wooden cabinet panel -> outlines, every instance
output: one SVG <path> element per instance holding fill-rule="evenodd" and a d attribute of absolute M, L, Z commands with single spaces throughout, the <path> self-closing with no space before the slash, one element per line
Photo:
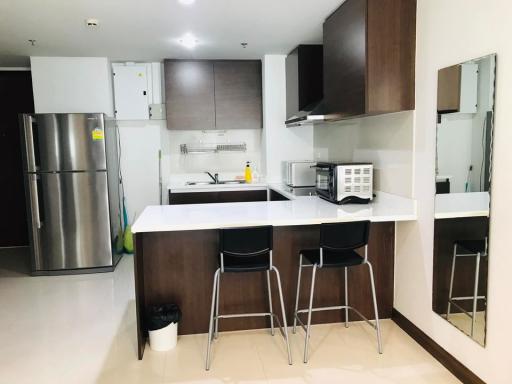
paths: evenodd
<path fill-rule="evenodd" d="M 438 71 L 437 106 L 438 112 L 453 112 L 459 110 L 460 102 L 461 72 L 461 65 L 455 65 L 450 67 L 444 68 Z"/>
<path fill-rule="evenodd" d="M 357 116 L 365 113 L 365 85 L 366 63 L 366 0 L 348 0 L 325 21 L 323 28 L 324 34 L 324 102 L 328 113 L 334 113 L 342 117 Z"/>
<path fill-rule="evenodd" d="M 192 204 L 223 203 L 243 202 L 262 201 L 267 201 L 267 190 L 250 190 L 248 191 L 230 191 L 208 192 L 199 192 L 177 193 L 169 192 L 169 205 Z"/>
<path fill-rule="evenodd" d="M 209 319 L 213 277 L 218 265 L 218 230 L 199 230 L 191 231 L 136 233 L 136 293 L 139 358 L 142 358 L 147 332 L 144 322 L 144 317 L 149 306 L 166 302 L 179 304 L 183 316 L 178 328 L 179 334 L 194 334 L 207 332 Z M 319 247 L 319 225 L 306 226 L 274 227 L 273 263 L 279 269 L 283 286 L 284 305 L 289 326 L 293 320 L 299 261 L 299 253 L 301 249 Z M 395 224 L 391 222 L 373 223 L 370 233 L 368 256 L 374 270 L 379 313 L 381 318 L 391 318 L 394 289 L 394 248 Z M 227 273 L 222 276 L 220 292 L 220 313 L 254 313 L 268 311 L 268 303 L 265 274 L 261 272 L 251 273 Z M 342 270 L 334 268 L 324 268 L 319 274 L 315 288 L 315 306 L 340 305 L 344 302 L 343 291 L 344 278 Z M 369 275 L 366 266 L 349 269 L 348 286 L 350 303 L 369 319 L 375 318 L 371 295 Z M 219 331 L 228 331 L 269 327 L 268 318 L 256 317 L 245 317 L 219 321 Z M 345 311 L 325 311 L 313 313 L 312 324 L 340 322 L 344 320 Z M 304 309 L 308 304 L 310 275 L 306 272 L 303 276 L 299 306 Z M 273 284 L 272 299 L 274 303 L 279 303 L 278 291 Z M 361 320 L 356 314 L 350 313 L 349 321 Z"/>
<path fill-rule="evenodd" d="M 261 61 L 257 60 L 244 61 L 226 60 L 226 61 L 214 61 L 215 95 L 216 125 L 216 129 L 257 129 L 262 128 L 262 88 Z"/>
<path fill-rule="evenodd" d="M 416 17 L 416 0 L 347 0 L 324 23 L 324 98 L 327 119 L 336 119 L 395 112 L 414 109 L 415 105 L 415 39 Z"/>
<path fill-rule="evenodd" d="M 323 45 L 300 45 L 287 55 L 286 60 L 286 115 L 287 119 L 293 118 L 312 110 L 323 98 Z"/>
<path fill-rule="evenodd" d="M 387 113 L 406 110 L 411 110 L 415 108 L 415 54 L 416 0 L 368 0 L 367 27 L 367 99 L 366 114 L 372 114 Z"/>
<path fill-rule="evenodd" d="M 210 61 L 195 61 L 165 60 L 164 64 L 165 74 L 166 107 L 167 123 L 168 129 L 175 129 L 190 130 L 195 129 L 202 130 L 215 129 L 214 73 L 213 70 L 213 63 Z"/>
<path fill-rule="evenodd" d="M 205 130 L 220 129 L 257 129 L 262 128 L 262 83 L 261 60 L 200 60 L 196 61 L 178 60 L 165 60 L 165 78 L 167 125 L 168 129 L 188 130 L 193 129 Z"/>

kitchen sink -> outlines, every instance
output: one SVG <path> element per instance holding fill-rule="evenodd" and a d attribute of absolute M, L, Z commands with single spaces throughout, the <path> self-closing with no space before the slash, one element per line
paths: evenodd
<path fill-rule="evenodd" d="M 197 186 L 208 185 L 212 185 L 241 184 L 245 184 L 245 180 L 226 180 L 224 181 L 219 181 L 218 183 L 211 181 L 192 181 L 186 182 L 187 187 L 188 186 L 192 186 L 196 185 Z"/>
<path fill-rule="evenodd" d="M 228 180 L 224 181 L 219 181 L 219 184 L 245 184 L 245 181 L 243 180 Z"/>
<path fill-rule="evenodd" d="M 197 185 L 201 186 L 202 185 L 215 185 L 216 183 L 212 181 L 213 182 L 203 181 L 192 181 L 190 182 L 186 182 L 186 185 L 190 186 Z"/>

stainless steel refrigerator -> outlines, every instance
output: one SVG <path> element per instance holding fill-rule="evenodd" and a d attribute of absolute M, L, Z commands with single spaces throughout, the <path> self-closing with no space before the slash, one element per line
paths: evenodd
<path fill-rule="evenodd" d="M 115 124 L 105 124 L 104 114 L 27 114 L 21 116 L 21 129 L 26 196 L 31 245 L 31 264 L 33 274 L 59 274 L 101 272 L 113 270 L 121 255 L 117 240 L 121 233 L 120 198 L 120 183 L 117 130 Z"/>

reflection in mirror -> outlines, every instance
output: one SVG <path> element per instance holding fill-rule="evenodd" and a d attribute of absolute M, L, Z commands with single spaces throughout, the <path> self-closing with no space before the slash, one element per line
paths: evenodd
<path fill-rule="evenodd" d="M 433 298 L 432 306 L 434 311 L 479 343 L 485 346 L 487 290 L 487 278 L 490 207 L 495 78 L 496 74 L 496 55 L 491 55 L 442 69 L 438 72 L 436 166 L 436 181 L 434 244 Z"/>

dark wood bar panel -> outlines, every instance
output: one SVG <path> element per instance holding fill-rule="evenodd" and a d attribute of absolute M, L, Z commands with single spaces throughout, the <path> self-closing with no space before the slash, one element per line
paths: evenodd
<path fill-rule="evenodd" d="M 149 306 L 166 303 L 175 303 L 180 306 L 183 316 L 178 328 L 180 334 L 207 333 L 214 274 L 217 268 L 218 230 L 185 231 L 136 233 L 135 269 L 139 347 L 139 358 L 142 358 L 147 333 L 144 326 L 144 313 Z M 300 249 L 319 247 L 319 225 L 274 227 L 274 243 L 273 260 L 281 275 L 288 324 L 292 324 L 296 289 Z M 372 223 L 369 245 L 369 260 L 374 268 L 380 317 L 390 319 L 393 305 L 394 238 L 395 222 Z M 221 275 L 220 296 L 220 314 L 268 312 L 267 288 L 264 272 L 251 273 L 229 273 Z M 314 306 L 340 305 L 344 302 L 343 283 L 343 270 L 323 268 L 317 275 Z M 369 274 L 367 266 L 363 265 L 349 270 L 349 302 L 370 319 L 374 318 L 371 297 Z M 265 328 L 269 326 L 269 320 L 265 318 L 232 318 L 219 321 L 219 331 Z M 340 322 L 344 320 L 344 310 L 314 313 L 312 323 L 323 323 Z M 311 270 L 305 269 L 302 276 L 300 307 L 306 307 L 311 278 Z M 272 289 L 274 312 L 278 313 L 278 297 L 277 284 L 273 276 Z M 355 316 L 349 320 L 358 320 Z"/>

